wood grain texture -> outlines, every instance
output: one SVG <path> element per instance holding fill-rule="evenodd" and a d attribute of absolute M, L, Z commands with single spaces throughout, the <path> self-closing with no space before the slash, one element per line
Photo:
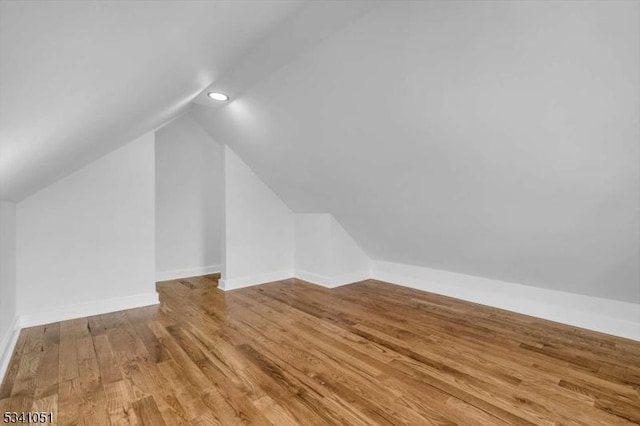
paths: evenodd
<path fill-rule="evenodd" d="M 0 392 L 0 408 L 13 411 L 53 411 L 58 425 L 224 425 L 243 424 L 268 425 L 382 424 L 473 425 L 617 425 L 640 424 L 640 342 L 624 339 L 372 280 L 329 290 L 294 279 L 228 292 L 217 290 L 217 275 L 158 283 L 161 305 L 61 322 L 22 330 Z"/>

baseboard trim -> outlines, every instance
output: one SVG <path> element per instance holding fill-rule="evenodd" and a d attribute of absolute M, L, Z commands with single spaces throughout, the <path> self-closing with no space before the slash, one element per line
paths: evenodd
<path fill-rule="evenodd" d="M 156 281 L 166 281 L 193 277 L 217 273 L 221 272 L 221 265 L 209 265 L 211 266 L 196 267 L 178 270 L 156 272 Z"/>
<path fill-rule="evenodd" d="M 0 384 L 3 381 L 13 354 L 20 332 L 19 323 L 19 318 L 16 314 L 7 334 L 1 343 L 0 341 Z"/>
<path fill-rule="evenodd" d="M 507 310 L 553 321 L 635 340 L 640 340 L 640 304 L 618 301 L 522 285 L 433 269 L 388 262 L 376 261 L 373 266 L 373 278 L 378 280 Z"/>
<path fill-rule="evenodd" d="M 350 284 L 369 279 L 371 278 L 371 271 L 358 271 L 352 273 L 337 275 L 332 277 L 330 281 L 330 288 L 333 288 Z"/>
<path fill-rule="evenodd" d="M 324 287 L 330 288 L 330 281 L 331 281 L 330 277 L 325 276 L 305 271 L 297 270 L 295 272 L 295 278 L 317 285 Z"/>
<path fill-rule="evenodd" d="M 371 273 L 368 271 L 362 271 L 329 277 L 305 271 L 297 270 L 295 272 L 296 278 L 327 288 L 334 288 L 350 284 L 371 278 Z"/>
<path fill-rule="evenodd" d="M 218 283 L 218 287 L 222 290 L 227 291 L 243 288 L 286 279 L 294 278 L 294 272 L 291 270 L 285 270 L 283 271 L 277 271 L 249 276 L 229 279 L 225 278 L 221 278 Z"/>
<path fill-rule="evenodd" d="M 159 302 L 158 294 L 155 292 L 129 296 L 92 301 L 76 304 L 61 306 L 50 310 L 25 313 L 20 315 L 19 322 L 21 328 L 47 324 L 55 322 L 119 311 L 129 309 L 158 304 Z"/>

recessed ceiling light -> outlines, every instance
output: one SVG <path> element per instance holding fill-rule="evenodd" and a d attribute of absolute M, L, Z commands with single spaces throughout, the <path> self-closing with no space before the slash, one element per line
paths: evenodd
<path fill-rule="evenodd" d="M 217 92 L 211 92 L 207 95 L 212 99 L 213 99 L 217 101 L 225 101 L 229 100 L 229 96 L 228 96 L 225 94 Z"/>

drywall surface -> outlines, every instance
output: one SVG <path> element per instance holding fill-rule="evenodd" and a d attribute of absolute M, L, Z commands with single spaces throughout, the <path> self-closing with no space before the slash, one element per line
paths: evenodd
<path fill-rule="evenodd" d="M 282 20 L 296 11 L 303 2 L 295 1 L 225 2 L 215 1 L 61 1 L 34 0 L 24 2 L 0 1 L 0 115 L 2 122 L 0 129 L 0 199 L 20 200 L 148 131 L 154 129 L 189 108 L 190 102 L 256 41 Z"/>
<path fill-rule="evenodd" d="M 17 209 L 17 280 L 18 284 L 17 305 L 23 326 L 111 311 L 157 302 L 155 290 L 154 239 L 154 134 L 148 133 L 141 137 L 20 202 Z"/>
<path fill-rule="evenodd" d="M 327 214 L 295 214 L 295 262 L 296 276 L 315 283 L 327 281 L 331 271 L 331 217 Z"/>
<path fill-rule="evenodd" d="M 17 336 L 16 329 L 17 325 L 16 306 L 16 205 L 8 202 L 0 202 L 0 379 L 1 381 L 10 358 L 13 347 L 14 336 Z"/>
<path fill-rule="evenodd" d="M 330 218 L 331 234 L 332 274 L 332 285 L 342 285 L 366 279 L 370 277 L 371 262 L 368 256 L 360 247 L 335 218 L 331 214 Z"/>
<path fill-rule="evenodd" d="M 351 283 L 369 278 L 371 265 L 368 257 L 335 219 L 331 214 L 295 214 L 295 276 L 299 278 L 310 282 L 328 287 L 333 287 Z"/>
<path fill-rule="evenodd" d="M 294 214 L 271 190 L 229 147 L 224 146 L 225 210 L 224 250 L 221 287 L 226 290 L 292 277 L 294 268 Z"/>
<path fill-rule="evenodd" d="M 193 115 L 214 138 L 227 144 L 297 213 L 331 212 L 371 258 L 438 269 L 526 285 L 623 301 L 640 302 L 640 38 L 640 3 L 636 2 L 387 2 L 290 60 L 219 110 L 196 106 Z"/>
<path fill-rule="evenodd" d="M 155 230 L 156 252 L 156 272 L 157 280 L 172 279 L 209 273 L 220 272 L 223 217 L 223 147 L 211 139 L 189 115 L 183 115 L 156 132 L 155 146 L 156 194 L 155 199 L 156 211 Z"/>
<path fill-rule="evenodd" d="M 8 202 L 0 202 L 0 342 L 4 342 L 10 330 L 15 318 L 16 312 L 16 204 Z"/>

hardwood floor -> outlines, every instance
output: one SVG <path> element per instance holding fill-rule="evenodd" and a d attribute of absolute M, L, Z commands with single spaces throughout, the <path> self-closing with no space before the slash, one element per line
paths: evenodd
<path fill-rule="evenodd" d="M 292 279 L 225 293 L 217 289 L 215 277 L 201 277 L 157 284 L 162 304 L 31 328 L 22 331 L 0 393 L 0 411 L 53 411 L 58 425 L 140 424 L 144 425 L 233 424 L 319 425 L 323 424 L 610 425 L 640 424 L 640 343 L 371 280 L 331 290 Z"/>

